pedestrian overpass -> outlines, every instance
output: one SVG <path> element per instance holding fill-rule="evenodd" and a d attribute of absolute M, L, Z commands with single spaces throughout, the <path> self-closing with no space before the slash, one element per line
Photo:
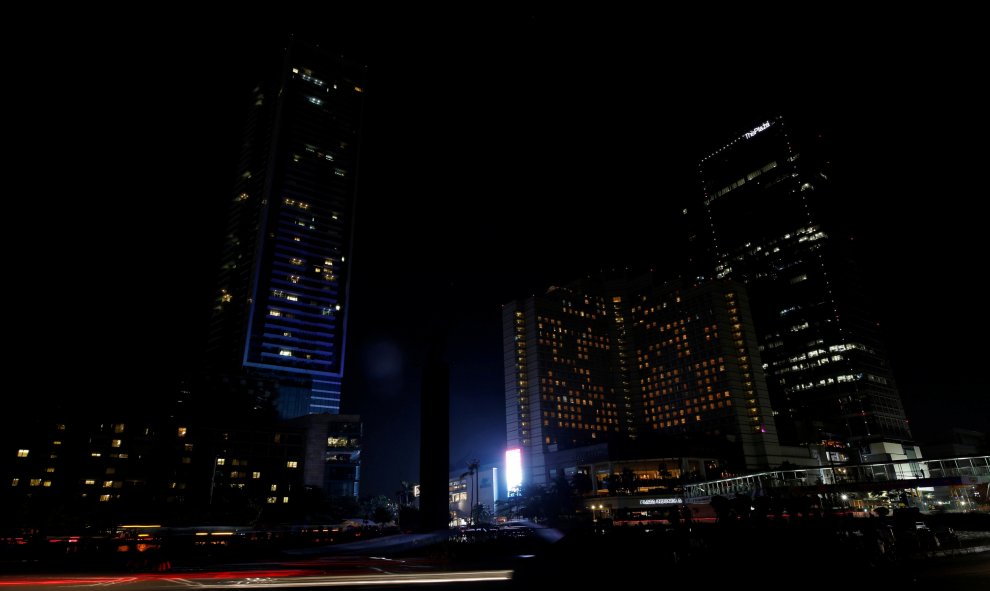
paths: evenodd
<path fill-rule="evenodd" d="M 891 488 L 910 488 L 943 486 L 986 485 L 990 488 L 990 456 L 977 456 L 926 460 L 917 459 L 855 465 L 834 465 L 778 470 L 702 482 L 684 484 L 684 500 L 688 503 L 703 503 L 714 496 L 760 495 L 773 489 L 805 489 L 823 492 L 834 491 L 838 489 L 867 491 Z"/>

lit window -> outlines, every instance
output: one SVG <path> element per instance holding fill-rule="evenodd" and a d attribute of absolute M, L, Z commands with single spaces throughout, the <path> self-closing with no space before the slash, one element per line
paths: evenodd
<path fill-rule="evenodd" d="M 19 482 L 19 478 L 15 478 L 17 477 L 13 478 L 12 477 L 11 486 L 18 486 Z M 271 485 L 273 486 L 273 491 L 275 485 Z"/>
<path fill-rule="evenodd" d="M 292 351 L 284 349 L 281 349 L 279 353 L 281 357 L 282 356 L 290 357 L 293 355 Z"/>
<path fill-rule="evenodd" d="M 87 479 L 83 481 L 85 485 L 95 485 L 96 481 L 93 479 Z"/>
<path fill-rule="evenodd" d="M 34 487 L 35 486 L 40 486 L 41 484 L 41 479 L 39 478 L 32 478 L 34 479 L 30 479 L 30 486 Z"/>
<path fill-rule="evenodd" d="M 178 427 L 177 432 L 177 436 L 181 438 L 186 436 L 187 434 L 187 428 L 185 427 Z"/>
<path fill-rule="evenodd" d="M 219 466 L 221 466 L 225 464 L 225 458 L 219 458 L 216 460 L 216 464 Z"/>
<path fill-rule="evenodd" d="M 116 439 L 112 440 L 111 445 L 113 448 L 117 448 L 121 447 L 121 440 L 119 439 Z"/>
<path fill-rule="evenodd" d="M 284 496 L 282 499 L 283 504 L 284 503 L 288 503 L 289 502 L 289 498 L 288 496 Z"/>
<path fill-rule="evenodd" d="M 269 497 L 267 497 L 267 503 L 272 504 L 278 503 L 277 502 L 277 497 L 271 496 Z"/>
<path fill-rule="evenodd" d="M 270 491 L 272 492 L 276 492 L 277 490 L 277 484 L 272 484 L 270 487 Z"/>
<path fill-rule="evenodd" d="M 254 472 L 252 472 L 252 479 L 258 479 L 261 477 L 261 473 L 256 471 Z"/>
<path fill-rule="evenodd" d="M 298 467 L 298 463 L 299 462 L 290 460 L 291 461 L 287 461 L 286 466 L 288 468 L 296 468 Z"/>
<path fill-rule="evenodd" d="M 108 502 L 110 499 L 110 495 L 108 494 L 102 494 L 104 495 L 100 495 L 100 501 L 103 502 Z"/>
<path fill-rule="evenodd" d="M 268 315 L 275 317 L 279 317 L 282 315 L 281 311 L 277 310 L 270 310 Z"/>
<path fill-rule="evenodd" d="M 29 449 L 19 449 L 17 452 L 17 457 L 28 457 L 29 453 Z"/>
<path fill-rule="evenodd" d="M 50 480 L 44 480 L 42 484 L 43 487 L 50 487 L 52 483 Z"/>
<path fill-rule="evenodd" d="M 46 473 L 53 473 L 55 472 L 55 468 L 53 467 L 47 467 L 46 469 Z"/>

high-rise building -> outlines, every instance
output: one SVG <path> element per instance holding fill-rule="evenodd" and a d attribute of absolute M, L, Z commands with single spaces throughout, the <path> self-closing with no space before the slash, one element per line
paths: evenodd
<path fill-rule="evenodd" d="M 292 40 L 275 75 L 254 89 L 243 139 L 238 174 L 231 201 L 208 345 L 208 358 L 212 370 L 275 377 L 279 383 L 277 407 L 283 418 L 313 413 L 338 413 L 344 365 L 349 271 L 365 71 L 364 67 L 305 43 Z"/>
<path fill-rule="evenodd" d="M 815 137 L 797 137 L 782 117 L 763 121 L 701 160 L 699 170 L 704 190 L 703 213 L 709 266 L 716 278 L 729 278 L 746 284 L 771 401 L 782 443 L 801 444 L 838 440 L 853 443 L 909 440 L 911 435 L 896 385 L 876 328 L 867 311 L 853 259 L 844 250 L 848 241 L 839 239 L 839 226 L 828 224 L 844 214 L 835 204 L 836 196 L 829 184 L 828 160 Z"/>
<path fill-rule="evenodd" d="M 308 415 L 285 422 L 303 435 L 303 485 L 317 487 L 332 497 L 359 496 L 361 453 L 363 426 L 358 415 L 332 415 L 324 413 Z"/>
<path fill-rule="evenodd" d="M 508 447 L 521 449 L 525 483 L 546 484 L 553 478 L 553 454 L 601 443 L 635 442 L 642 448 L 671 449 L 670 441 L 690 439 L 703 443 L 697 450 L 731 449 L 727 462 L 737 470 L 761 469 L 781 463 L 780 451 L 744 286 L 725 279 L 686 289 L 677 284 L 656 284 L 649 275 L 631 280 L 587 281 L 549 290 L 546 294 L 512 302 L 503 307 L 503 323 L 507 440 Z"/>

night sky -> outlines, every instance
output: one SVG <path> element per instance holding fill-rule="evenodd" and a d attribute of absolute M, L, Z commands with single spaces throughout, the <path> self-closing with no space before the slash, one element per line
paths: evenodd
<path fill-rule="evenodd" d="M 504 444 L 500 305 L 602 268 L 665 269 L 678 255 L 676 212 L 700 200 L 695 162 L 736 133 L 779 112 L 815 126 L 832 138 L 836 174 L 859 204 L 848 213 L 912 426 L 921 437 L 947 425 L 990 428 L 986 381 L 978 382 L 987 352 L 983 276 L 982 224 L 973 210 L 984 193 L 988 127 L 978 36 L 957 29 L 972 25 L 929 16 L 898 23 L 860 17 L 856 25 L 801 19 L 783 33 L 764 24 L 709 25 L 700 17 L 655 25 L 636 14 L 569 16 L 504 12 L 496 14 L 404 14 L 385 19 L 350 14 L 260 23 L 207 22 L 189 15 L 133 15 L 132 26 L 33 30 L 9 69 L 7 149 L 15 154 L 6 171 L 8 298 L 7 335 L 15 353 L 7 368 L 39 366 L 27 391 L 34 401 L 63 398 L 134 399 L 188 367 L 204 335 L 225 207 L 232 190 L 239 132 L 257 68 L 290 29 L 369 64 L 365 143 L 361 159 L 344 411 L 362 413 L 366 425 L 363 492 L 392 494 L 401 480 L 417 480 L 419 375 L 426 343 L 437 327 L 448 327 L 452 380 L 451 464 L 457 470 L 473 458 L 493 462 Z"/>

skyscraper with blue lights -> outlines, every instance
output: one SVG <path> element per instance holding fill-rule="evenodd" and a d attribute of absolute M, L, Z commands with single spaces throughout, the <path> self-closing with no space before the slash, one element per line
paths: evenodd
<path fill-rule="evenodd" d="M 365 73 L 365 67 L 305 43 L 292 40 L 275 75 L 254 89 L 242 143 L 235 187 L 232 194 L 207 349 L 211 370 L 275 378 L 278 382 L 277 408 L 282 417 L 339 412 L 344 364 L 352 234 Z"/>

